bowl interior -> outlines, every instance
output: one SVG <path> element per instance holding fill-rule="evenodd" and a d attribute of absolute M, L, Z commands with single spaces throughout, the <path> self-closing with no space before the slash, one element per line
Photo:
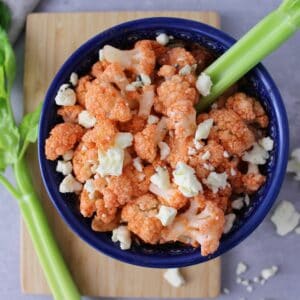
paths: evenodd
<path fill-rule="evenodd" d="M 61 215 L 70 226 L 78 235 L 92 246 L 108 255 L 128 263 L 151 267 L 179 267 L 206 261 L 227 251 L 246 237 L 258 226 L 268 212 L 276 197 L 283 179 L 287 159 L 288 145 L 288 130 L 286 116 L 280 95 L 274 83 L 263 66 L 259 65 L 245 76 L 247 84 L 243 88 L 246 93 L 260 99 L 270 118 L 270 125 L 268 129 L 268 134 L 276 142 L 270 158 L 263 171 L 267 176 L 267 180 L 264 186 L 252 197 L 250 206 L 241 211 L 231 232 L 222 238 L 221 245 L 216 253 L 207 257 L 201 257 L 199 249 L 176 244 L 155 246 L 134 244 L 128 252 L 120 250 L 119 245 L 111 242 L 111 234 L 99 233 L 92 231 L 89 219 L 82 217 L 78 209 L 75 196 L 70 194 L 59 194 L 58 188 L 63 176 L 55 171 L 56 163 L 46 160 L 44 153 L 44 143 L 51 129 L 62 120 L 56 114 L 57 108 L 54 101 L 55 96 L 60 85 L 68 81 L 71 73 L 76 72 L 80 76 L 86 74 L 98 57 L 98 52 L 104 45 L 109 44 L 122 49 L 130 48 L 139 39 L 154 39 L 160 31 L 179 39 L 199 43 L 219 55 L 234 43 L 233 39 L 220 31 L 209 26 L 197 22 L 172 18 L 150 18 L 125 23 L 108 30 L 91 39 L 82 46 L 69 58 L 56 75 L 47 93 L 40 122 L 39 141 L 39 158 L 43 179 L 51 199 Z"/>

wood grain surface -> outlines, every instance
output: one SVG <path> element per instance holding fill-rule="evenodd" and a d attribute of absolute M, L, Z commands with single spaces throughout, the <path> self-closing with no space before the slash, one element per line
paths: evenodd
<path fill-rule="evenodd" d="M 36 146 L 30 149 L 28 156 L 28 162 L 32 171 L 35 184 L 52 228 L 67 263 L 80 290 L 83 295 L 109 297 L 168 297 L 189 298 L 216 297 L 220 291 L 220 259 L 216 259 L 207 263 L 182 269 L 182 271 L 187 280 L 187 284 L 179 289 L 173 288 L 163 280 L 163 270 L 141 268 L 122 263 L 107 257 L 96 251 L 81 240 L 66 226 L 52 205 L 43 187 L 38 165 Z M 46 91 L 53 77 L 66 58 L 80 45 L 94 35 L 109 27 L 124 21 L 145 17 L 158 16 L 173 16 L 197 20 L 210 24 L 216 27 L 220 25 L 218 14 L 211 12 L 181 12 L 113 12 L 54 14 L 32 14 L 27 17 L 26 40 L 24 86 L 24 102 L 25 112 L 32 111 L 37 104 L 43 99 Z M 35 294 L 48 294 L 49 290 L 36 256 L 29 236 L 23 222 L 21 228 L 21 282 L 23 292 Z"/>

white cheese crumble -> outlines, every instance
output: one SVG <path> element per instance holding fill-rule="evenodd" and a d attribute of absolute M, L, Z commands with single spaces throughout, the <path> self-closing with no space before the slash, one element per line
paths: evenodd
<path fill-rule="evenodd" d="M 72 159 L 74 155 L 74 151 L 72 150 L 67 151 L 63 156 L 63 160 L 65 161 L 69 161 L 72 160 Z"/>
<path fill-rule="evenodd" d="M 89 129 L 90 128 L 94 127 L 96 123 L 96 118 L 89 113 L 88 111 L 84 110 L 80 112 L 78 116 L 78 123 L 85 128 Z"/>
<path fill-rule="evenodd" d="M 224 234 L 226 234 L 230 232 L 233 226 L 234 222 L 236 218 L 236 215 L 232 213 L 225 215 L 225 225 L 223 231 Z"/>
<path fill-rule="evenodd" d="M 167 143 L 163 142 L 159 142 L 158 145 L 158 146 L 160 150 L 160 158 L 161 160 L 165 160 L 168 156 L 170 153 L 170 148 Z"/>
<path fill-rule="evenodd" d="M 243 262 L 239 262 L 236 269 L 236 275 L 240 275 L 246 272 L 248 268 L 246 264 Z"/>
<path fill-rule="evenodd" d="M 300 181 L 300 148 L 297 148 L 292 151 L 291 156 L 292 159 L 288 161 L 287 172 L 291 173 L 295 173 L 295 175 L 294 179 L 298 181 Z"/>
<path fill-rule="evenodd" d="M 209 75 L 208 75 L 203 72 L 202 72 L 197 79 L 196 83 L 196 87 L 200 94 L 204 96 L 208 96 L 210 94 L 211 88 L 213 84 Z"/>
<path fill-rule="evenodd" d="M 67 175 L 71 174 L 73 169 L 72 164 L 70 161 L 64 161 L 58 160 L 57 163 L 56 171 L 60 173 L 61 173 L 66 176 Z"/>
<path fill-rule="evenodd" d="M 122 172 L 124 157 L 124 150 L 117 147 L 112 147 L 105 152 L 99 151 L 98 154 L 99 160 L 99 164 L 97 169 L 97 173 L 99 173 L 101 177 L 103 177 L 109 175 L 115 176 L 119 176 L 123 173 Z"/>
<path fill-rule="evenodd" d="M 183 162 L 178 162 L 174 171 L 173 172 L 174 183 L 178 185 L 179 190 L 184 196 L 188 197 L 192 197 L 197 195 L 198 193 L 203 191 L 201 183 L 198 180 L 195 174 L 195 170 L 194 169 Z"/>
<path fill-rule="evenodd" d="M 169 42 L 169 36 L 165 33 L 161 33 L 156 37 L 156 41 L 160 44 L 164 46 L 168 44 Z"/>
<path fill-rule="evenodd" d="M 159 117 L 158 117 L 154 115 L 149 115 L 149 116 L 147 120 L 147 124 L 155 124 L 159 122 Z"/>
<path fill-rule="evenodd" d="M 169 173 L 167 169 L 159 166 L 159 167 L 156 168 L 156 173 L 150 177 L 150 181 L 159 188 L 164 191 L 168 190 L 170 187 L 170 180 Z"/>
<path fill-rule="evenodd" d="M 194 147 L 195 145 L 196 150 L 200 150 L 203 146 L 203 144 L 197 140 L 195 138 L 193 141 L 194 143 Z"/>
<path fill-rule="evenodd" d="M 213 165 L 212 165 L 208 163 L 204 163 L 203 166 L 204 168 L 210 171 L 213 171 L 214 169 Z"/>
<path fill-rule="evenodd" d="M 250 198 L 248 194 L 245 194 L 244 199 L 244 201 L 247 207 L 250 205 Z"/>
<path fill-rule="evenodd" d="M 292 231 L 298 226 L 300 218 L 300 215 L 296 210 L 294 206 L 291 202 L 287 201 L 281 201 L 281 202 L 276 208 L 272 216 L 271 215 L 271 220 L 276 227 L 277 234 L 281 236 L 285 236 L 286 235 Z"/>
<path fill-rule="evenodd" d="M 80 192 L 82 189 L 82 184 L 75 179 L 71 173 L 64 178 L 59 187 L 59 192 L 62 193 L 69 193 Z"/>
<path fill-rule="evenodd" d="M 228 183 L 227 184 L 227 180 L 228 176 L 226 172 L 221 173 L 211 172 L 210 172 L 209 176 L 204 181 L 207 186 L 214 192 L 212 193 L 217 193 L 219 189 L 224 189 Z"/>
<path fill-rule="evenodd" d="M 253 290 L 253 287 L 250 285 L 249 284 L 246 288 L 246 289 L 250 294 Z"/>
<path fill-rule="evenodd" d="M 173 268 L 171 269 L 167 269 L 167 270 L 164 274 L 164 279 L 170 284 L 174 287 L 178 288 L 179 287 L 185 284 L 185 280 L 181 274 L 179 269 L 177 268 Z"/>
<path fill-rule="evenodd" d="M 231 176 L 236 176 L 237 175 L 237 171 L 233 168 L 231 168 L 230 171 Z"/>
<path fill-rule="evenodd" d="M 203 160 L 208 160 L 211 156 L 210 151 L 206 151 L 201 157 Z"/>
<path fill-rule="evenodd" d="M 148 86 L 146 85 L 151 85 L 151 79 L 147 74 L 141 73 L 140 76 L 141 80 L 143 84 L 143 85 Z"/>
<path fill-rule="evenodd" d="M 239 198 L 237 199 L 232 201 L 231 206 L 233 209 L 238 210 L 242 209 L 244 205 L 244 203 L 243 198 Z"/>
<path fill-rule="evenodd" d="M 176 216 L 177 212 L 177 211 L 175 208 L 166 206 L 162 204 L 157 215 L 156 216 L 161 222 L 163 226 L 167 226 L 171 224 L 174 220 Z"/>
<path fill-rule="evenodd" d="M 197 153 L 196 149 L 192 147 L 188 147 L 188 155 L 191 156 L 198 154 Z"/>
<path fill-rule="evenodd" d="M 265 138 L 260 139 L 258 143 L 267 151 L 271 151 L 273 149 L 274 145 L 274 141 L 269 137 L 263 137 Z"/>
<path fill-rule="evenodd" d="M 229 158 L 230 154 L 229 156 L 229 153 L 226 151 L 223 152 L 223 157 L 225 158 Z"/>
<path fill-rule="evenodd" d="M 180 76 L 184 76 L 190 74 L 192 70 L 192 67 L 190 65 L 186 65 L 180 69 L 178 73 Z"/>
<path fill-rule="evenodd" d="M 136 87 L 131 83 L 129 84 L 127 84 L 125 88 L 125 90 L 129 92 L 134 91 L 136 91 Z"/>
<path fill-rule="evenodd" d="M 243 161 L 246 161 L 256 165 L 264 165 L 269 157 L 269 155 L 268 153 L 263 147 L 256 143 L 254 143 L 253 148 L 249 151 L 244 154 L 242 158 Z"/>
<path fill-rule="evenodd" d="M 131 238 L 130 232 L 127 227 L 127 226 L 122 225 L 117 228 L 113 230 L 112 235 L 112 241 L 115 242 L 120 242 L 120 247 L 122 250 L 126 250 L 130 249 L 132 241 Z"/>
<path fill-rule="evenodd" d="M 90 199 L 93 199 L 95 194 L 96 189 L 95 188 L 94 181 L 91 179 L 89 179 L 85 182 L 84 187 L 84 188 L 88 193 Z"/>
<path fill-rule="evenodd" d="M 100 61 L 104 61 L 105 60 L 104 53 L 103 49 L 100 49 L 98 53 L 99 62 Z"/>
<path fill-rule="evenodd" d="M 231 291 L 227 288 L 224 288 L 223 291 L 224 294 L 228 295 L 230 292 Z"/>
<path fill-rule="evenodd" d="M 276 266 L 271 266 L 273 267 L 263 269 L 261 272 L 261 277 L 265 280 L 267 280 L 274 276 L 278 271 L 278 267 Z"/>
<path fill-rule="evenodd" d="M 59 89 L 55 98 L 55 101 L 58 106 L 70 106 L 75 105 L 76 101 L 76 95 L 74 91 L 74 90 L 69 87 L 69 84 L 63 84 Z"/>
<path fill-rule="evenodd" d="M 197 129 L 195 135 L 195 140 L 198 140 L 207 139 L 207 138 L 209 135 L 211 128 L 213 125 L 213 119 L 208 119 L 200 123 L 197 127 Z"/>
<path fill-rule="evenodd" d="M 133 141 L 133 135 L 129 132 L 119 132 L 116 134 L 115 141 L 115 147 L 122 148 L 120 149 L 124 149 L 131 146 Z"/>
<path fill-rule="evenodd" d="M 70 76 L 69 82 L 75 87 L 77 85 L 78 81 L 78 74 L 74 72 L 72 72 Z"/>
<path fill-rule="evenodd" d="M 133 165 L 135 169 L 139 172 L 142 172 L 143 170 L 143 166 L 141 160 L 141 158 L 139 157 L 135 157 L 137 158 L 133 159 Z"/>

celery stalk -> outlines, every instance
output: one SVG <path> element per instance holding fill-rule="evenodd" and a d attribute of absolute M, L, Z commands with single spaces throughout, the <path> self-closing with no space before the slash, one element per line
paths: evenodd
<path fill-rule="evenodd" d="M 208 67 L 203 71 L 211 78 L 213 85 L 211 92 L 208 96 L 202 98 L 197 105 L 198 112 L 202 111 L 209 107 L 219 95 L 220 95 L 228 88 L 237 81 L 265 57 L 276 49 L 294 34 L 300 26 L 300 0 L 284 0 L 280 6 L 276 10 L 272 12 L 256 25 L 227 51 Z"/>
<path fill-rule="evenodd" d="M 47 280 L 48 284 L 53 295 L 54 299 L 61 300 L 69 299 L 75 300 L 80 299 L 80 295 L 74 283 L 57 246 L 52 233 L 48 224 L 47 219 L 39 200 L 34 190 L 30 175 L 25 161 L 23 158 L 14 165 L 15 178 L 20 191 L 20 195 L 17 199 L 24 220 L 34 245 L 35 250 L 37 254 Z"/>
<path fill-rule="evenodd" d="M 3 24 L 3 15 L 9 19 L 9 13 L 8 9 L 4 10 L 0 0 L 1 13 L 0 24 L 0 182 L 11 194 L 17 201 L 27 228 L 31 238 L 54 299 L 59 300 L 77 300 L 81 298 L 55 241 L 53 234 L 50 229 L 47 219 L 37 195 L 34 189 L 30 174 L 24 156 L 30 143 L 34 143 L 37 139 L 38 125 L 41 106 L 38 106 L 35 111 L 24 116 L 21 124 L 17 125 L 15 122 L 10 100 L 11 88 L 13 84 L 16 68 L 14 53 L 8 39 L 6 31 L 2 28 Z M 9 167 L 13 167 L 16 184 L 11 184 L 4 174 L 5 170 Z"/>

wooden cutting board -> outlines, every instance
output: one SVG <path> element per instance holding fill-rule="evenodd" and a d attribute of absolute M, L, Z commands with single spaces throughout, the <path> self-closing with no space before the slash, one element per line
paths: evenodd
<path fill-rule="evenodd" d="M 32 147 L 28 155 L 28 161 L 33 174 L 33 178 L 50 223 L 66 261 L 80 290 L 83 295 L 109 297 L 176 297 L 187 298 L 216 297 L 220 291 L 220 259 L 216 259 L 207 263 L 183 269 L 183 273 L 187 280 L 187 284 L 183 287 L 177 289 L 169 286 L 163 279 L 164 270 L 141 268 L 122 263 L 107 257 L 96 251 L 81 240 L 66 226 L 52 205 L 43 187 L 38 166 L 36 147 Z M 109 27 L 122 22 L 138 18 L 158 16 L 170 16 L 193 19 L 218 27 L 220 23 L 218 15 L 213 12 L 102 12 L 96 13 L 30 14 L 27 19 L 24 86 L 25 113 L 31 111 L 43 99 L 46 91 L 53 77 L 66 58 L 79 46 L 89 38 Z M 29 236 L 22 222 L 21 229 L 21 280 L 23 292 L 34 294 L 48 294 L 49 290 L 36 256 Z"/>

